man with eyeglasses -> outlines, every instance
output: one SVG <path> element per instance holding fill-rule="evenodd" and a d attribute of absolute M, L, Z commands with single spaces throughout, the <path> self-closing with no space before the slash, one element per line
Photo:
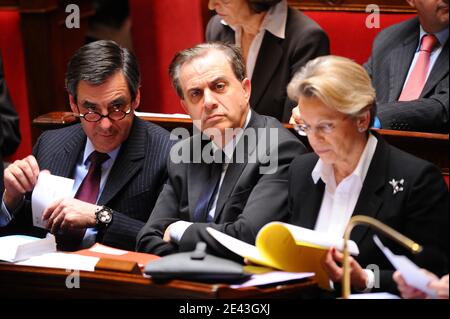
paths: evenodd
<path fill-rule="evenodd" d="M 43 219 L 47 221 L 47 230 L 55 234 L 60 249 L 72 250 L 90 246 L 96 242 L 119 248 L 133 250 L 137 234 L 148 218 L 167 176 L 166 162 L 172 143 L 166 130 L 154 124 L 142 121 L 133 114 L 140 101 L 140 75 L 136 59 L 132 53 L 111 41 L 98 41 L 86 45 L 79 49 L 69 62 L 66 77 L 66 85 L 72 112 L 80 118 L 81 123 L 57 130 L 44 132 L 38 140 L 31 155 L 10 165 L 5 172 L 5 188 L 0 216 L 0 233 L 25 233 L 37 236 L 43 235 L 46 231 L 32 227 L 30 197 L 39 175 L 49 170 L 52 174 L 74 179 L 73 198 L 65 198 L 54 202 L 44 210 Z"/>

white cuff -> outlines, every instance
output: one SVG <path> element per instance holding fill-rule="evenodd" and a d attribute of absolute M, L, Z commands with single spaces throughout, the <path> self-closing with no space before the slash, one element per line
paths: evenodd
<path fill-rule="evenodd" d="M 367 276 L 366 283 L 366 288 L 362 290 L 356 290 L 359 292 L 363 293 L 367 293 L 371 292 L 372 288 L 374 287 L 375 281 L 375 275 L 373 271 L 369 269 L 362 269 L 366 272 Z"/>
<path fill-rule="evenodd" d="M 170 237 L 172 242 L 179 243 L 180 240 L 187 228 L 193 223 L 190 222 L 182 221 L 178 221 L 170 225 Z"/>

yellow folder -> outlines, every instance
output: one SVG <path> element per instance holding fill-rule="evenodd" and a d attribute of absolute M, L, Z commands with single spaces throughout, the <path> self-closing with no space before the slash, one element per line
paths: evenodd
<path fill-rule="evenodd" d="M 333 246 L 340 250 L 343 248 L 343 239 L 330 236 L 304 228 L 280 222 L 271 222 L 263 227 L 257 234 L 255 246 L 246 243 L 211 228 L 207 229 L 210 234 L 223 245 L 232 251 L 243 257 L 248 259 L 252 263 L 290 272 L 314 272 L 316 280 L 321 288 L 326 289 L 330 289 L 330 282 L 328 276 L 322 267 L 321 261 L 329 248 Z M 349 241 L 349 250 L 351 254 L 356 255 L 359 253 L 357 246 L 353 241 Z"/>

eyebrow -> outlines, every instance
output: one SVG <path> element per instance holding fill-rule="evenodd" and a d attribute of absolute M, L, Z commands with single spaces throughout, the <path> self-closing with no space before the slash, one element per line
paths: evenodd
<path fill-rule="evenodd" d="M 226 77 L 222 76 L 219 76 L 209 81 L 207 81 L 208 85 L 208 86 L 213 85 L 219 82 L 224 82 L 229 83 L 229 81 Z M 196 90 L 202 90 L 196 85 L 187 89 L 187 92 L 195 91 Z"/>
<path fill-rule="evenodd" d="M 113 107 L 114 105 L 121 104 L 127 104 L 127 99 L 124 97 L 122 96 L 115 99 L 108 103 L 108 107 Z M 83 107 L 89 109 L 97 109 L 95 108 L 99 105 L 97 103 L 91 102 L 87 100 L 82 103 L 82 105 Z"/>
<path fill-rule="evenodd" d="M 113 106 L 117 104 L 127 104 L 127 99 L 124 97 L 119 97 L 115 99 L 108 104 L 111 106 Z"/>
<path fill-rule="evenodd" d="M 97 106 L 97 104 L 86 100 L 86 101 L 83 102 L 82 105 L 84 108 L 89 109 L 95 109 Z"/>

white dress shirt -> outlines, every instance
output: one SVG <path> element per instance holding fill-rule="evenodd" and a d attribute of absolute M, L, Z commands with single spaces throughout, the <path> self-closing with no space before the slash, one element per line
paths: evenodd
<path fill-rule="evenodd" d="M 90 163 L 88 159 L 89 156 L 95 149 L 91 141 L 87 139 L 83 155 L 77 162 L 73 176 L 74 180 L 74 183 L 71 194 L 74 197 L 83 180 L 87 174 L 89 169 Z M 120 146 L 107 154 L 111 157 L 102 164 L 102 170 L 98 200 L 103 190 L 112 167 L 117 157 L 120 147 Z M 82 243 L 82 247 L 90 247 L 95 243 L 97 232 L 94 228 L 88 228 L 85 233 Z M 3 200 L 2 201 L 2 205 L 0 213 L 0 226 L 6 226 L 12 219 L 12 215 L 7 208 Z"/>
<path fill-rule="evenodd" d="M 214 220 L 217 203 L 221 187 L 229 164 L 232 159 L 235 148 L 243 134 L 243 133 L 249 122 L 251 117 L 251 109 L 249 109 L 243 129 L 238 131 L 236 135 L 231 141 L 227 143 L 223 149 L 223 152 L 225 156 L 224 164 L 222 166 L 221 178 L 220 179 L 217 191 L 214 196 L 214 200 L 207 217 L 207 222 L 210 222 Z M 172 242 L 178 243 L 186 230 L 193 222 L 182 221 L 178 221 L 170 225 L 170 238 Z M 213 153 L 219 149 L 213 142 L 212 147 Z"/>
<path fill-rule="evenodd" d="M 287 19 L 288 7 L 286 0 L 283 0 L 268 10 L 262 22 L 259 30 L 252 42 L 250 46 L 246 62 L 247 76 L 251 80 L 254 70 L 256 62 L 265 32 L 267 31 L 281 39 L 285 39 L 285 32 Z M 235 26 L 229 25 L 235 31 L 235 43 L 237 46 L 241 46 L 242 29 L 240 26 Z M 225 21 L 221 20 L 221 24 L 228 25 Z"/>
<path fill-rule="evenodd" d="M 332 166 L 325 164 L 320 158 L 312 172 L 312 177 L 315 184 L 321 179 L 325 184 L 325 191 L 315 227 L 316 231 L 321 232 L 338 237 L 343 237 L 347 225 L 354 211 L 358 199 L 378 142 L 376 138 L 370 133 L 368 140 L 362 154 L 354 171 L 337 185 Z M 372 287 L 375 279 L 372 270 L 364 269 L 368 276 L 366 287 Z M 363 291 L 368 292 L 369 288 Z"/>

